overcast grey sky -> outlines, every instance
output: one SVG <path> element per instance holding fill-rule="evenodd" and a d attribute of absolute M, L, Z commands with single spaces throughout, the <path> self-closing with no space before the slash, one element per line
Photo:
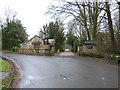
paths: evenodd
<path fill-rule="evenodd" d="M 47 8 L 49 5 L 54 3 L 55 5 L 59 5 L 60 3 L 60 0 L 58 0 L 59 2 L 59 4 L 57 1 L 53 0 L 0 0 L 0 17 L 2 17 L 2 21 L 4 19 L 3 16 L 4 18 L 5 9 L 8 9 L 9 6 L 10 10 L 16 11 L 17 13 L 17 18 L 22 21 L 23 26 L 27 28 L 27 32 L 29 36 L 30 34 L 29 39 L 35 35 L 39 33 L 38 32 L 40 29 L 41 27 L 42 29 L 43 25 L 53 20 L 50 17 L 50 16 L 44 14 L 47 12 Z M 73 0 L 69 0 L 71 1 Z M 117 0 L 119 1 L 120 1 L 120 0 Z M 69 19 L 68 20 L 69 22 Z"/>
<path fill-rule="evenodd" d="M 7 9 L 9 6 L 10 10 L 13 10 L 17 12 L 17 18 L 22 21 L 22 24 L 25 25 L 23 26 L 27 28 L 27 32 L 30 36 L 29 39 L 35 35 L 37 34 L 40 29 L 41 28 L 42 28 L 45 23 L 50 21 L 51 20 L 50 16 L 44 15 L 47 10 L 48 5 L 50 5 L 51 4 L 53 0 L 0 0 L 0 15 L 2 18 L 3 20 L 5 9 Z"/>

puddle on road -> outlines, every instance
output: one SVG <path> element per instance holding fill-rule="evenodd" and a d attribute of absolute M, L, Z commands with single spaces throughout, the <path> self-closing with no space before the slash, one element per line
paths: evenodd
<path fill-rule="evenodd" d="M 105 78 L 103 77 L 101 77 L 101 80 L 105 80 Z"/>
<path fill-rule="evenodd" d="M 63 75 L 59 75 L 61 79 L 62 79 L 66 80 L 67 78 L 67 77 Z"/>
<path fill-rule="evenodd" d="M 64 75 L 59 75 L 57 76 L 51 77 L 39 78 L 40 79 L 48 79 L 55 78 L 59 78 L 65 80 L 68 78 Z M 21 80 L 22 79 L 27 81 L 25 82 L 30 82 L 32 80 L 36 78 L 32 76 L 22 76 Z"/>
<path fill-rule="evenodd" d="M 22 76 L 22 78 L 25 78 L 30 80 L 35 78 L 32 76 Z"/>
<path fill-rule="evenodd" d="M 64 78 L 62 79 L 66 79 L 68 78 Z"/>
<path fill-rule="evenodd" d="M 31 76 L 26 76 L 30 79 L 33 79 L 35 77 Z"/>

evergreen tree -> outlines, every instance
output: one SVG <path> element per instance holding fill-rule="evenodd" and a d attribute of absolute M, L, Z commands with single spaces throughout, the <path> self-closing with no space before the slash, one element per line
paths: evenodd
<path fill-rule="evenodd" d="M 22 25 L 20 20 L 12 20 L 12 21 L 8 19 L 7 19 L 5 24 L 3 25 L 2 30 L 2 49 L 11 49 L 13 47 L 18 47 L 20 44 L 21 43 L 25 42 L 27 38 L 27 34 L 24 27 Z"/>
<path fill-rule="evenodd" d="M 47 24 L 43 26 L 43 33 L 45 38 L 51 39 L 55 39 L 55 50 L 56 52 L 59 48 L 62 52 L 63 50 L 65 38 L 64 35 L 64 29 L 62 25 L 63 24 L 59 24 L 61 23 L 57 21 L 55 22 L 50 22 L 48 26 Z"/>

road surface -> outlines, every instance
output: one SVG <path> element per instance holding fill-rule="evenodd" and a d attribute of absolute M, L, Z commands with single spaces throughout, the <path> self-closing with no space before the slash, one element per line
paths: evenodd
<path fill-rule="evenodd" d="M 18 86 L 20 88 L 117 88 L 118 86 L 118 68 L 112 67 L 113 66 L 108 66 L 103 64 L 99 64 L 94 62 L 90 62 L 86 60 L 82 59 L 73 58 L 65 57 L 57 57 L 51 56 L 53 57 L 47 56 L 41 56 L 23 55 L 19 54 L 3 53 L 3 56 L 6 56 L 11 58 L 14 59 L 20 68 L 20 76 L 21 80 Z"/>

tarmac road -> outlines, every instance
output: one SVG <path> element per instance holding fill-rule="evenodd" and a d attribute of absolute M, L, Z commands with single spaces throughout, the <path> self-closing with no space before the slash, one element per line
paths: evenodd
<path fill-rule="evenodd" d="M 94 62 L 90 62 L 86 60 L 69 57 L 63 57 L 45 56 L 41 56 L 23 55 L 19 54 L 3 53 L 3 56 L 6 56 L 11 58 L 14 59 L 20 68 L 20 76 L 21 80 L 18 86 L 18 88 L 118 88 L 118 68 L 101 64 Z"/>

